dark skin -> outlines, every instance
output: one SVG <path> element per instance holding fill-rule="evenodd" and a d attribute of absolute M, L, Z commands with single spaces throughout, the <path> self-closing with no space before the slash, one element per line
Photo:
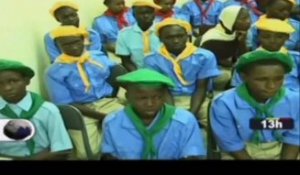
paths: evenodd
<path fill-rule="evenodd" d="M 182 53 L 185 48 L 186 48 L 186 44 L 188 41 L 188 35 L 185 29 L 182 27 L 178 25 L 170 25 L 160 29 L 159 33 L 159 37 L 161 41 L 165 46 L 169 53 L 170 53 L 177 56 Z M 196 117 L 197 116 L 201 106 L 206 96 L 207 86 L 208 81 L 209 80 L 206 79 L 202 80 L 198 80 L 197 83 L 197 87 L 191 98 L 190 107 L 189 111 L 193 113 Z"/>
<path fill-rule="evenodd" d="M 266 9 L 266 14 L 267 18 L 274 18 L 282 20 L 284 20 L 290 17 L 293 8 L 293 4 L 292 3 L 287 1 L 288 0 L 272 0 L 274 1 L 270 1 L 270 2 Z"/>
<path fill-rule="evenodd" d="M 104 4 L 109 10 L 115 14 L 119 14 L 123 12 L 124 11 L 126 7 L 125 5 L 125 1 L 123 0 L 105 0 L 104 3 Z M 116 44 L 111 42 L 104 45 L 105 50 L 109 51 L 110 52 L 114 53 L 115 51 Z"/>
<path fill-rule="evenodd" d="M 246 44 L 247 32 L 251 25 L 251 20 L 249 12 L 245 9 L 243 7 L 240 11 L 238 16 L 233 27 L 233 30 L 237 32 L 236 40 L 238 41 L 238 50 L 237 57 L 238 57 L 243 54 L 247 52 L 248 50 L 246 46 Z"/>
<path fill-rule="evenodd" d="M 226 67 L 232 67 L 232 66 L 238 57 L 244 53 L 246 53 L 248 50 L 246 46 L 246 41 L 247 31 L 250 27 L 251 23 L 250 22 L 250 16 L 247 10 L 243 8 L 242 8 L 237 16 L 237 18 L 233 26 L 233 27 L 232 31 L 226 28 L 222 21 L 220 21 L 220 24 L 227 34 L 232 34 L 236 31 L 236 39 L 232 41 L 223 41 L 213 40 L 203 43 L 201 47 L 202 47 L 211 51 L 215 54 L 218 60 L 218 64 L 223 66 Z M 229 59 L 229 58 L 233 58 L 234 59 Z"/>
<path fill-rule="evenodd" d="M 77 10 L 73 9 L 74 8 L 64 6 L 60 8 L 55 11 L 55 17 L 57 21 L 61 23 L 62 26 L 67 25 L 71 25 L 77 27 L 79 27 L 79 21 L 80 23 L 79 17 L 77 13 Z"/>
<path fill-rule="evenodd" d="M 241 74 L 243 79 L 247 86 L 250 93 L 255 100 L 260 103 L 265 103 L 269 99 L 273 97 L 279 90 L 283 84 L 285 74 L 285 70 L 284 66 L 280 63 L 276 62 L 266 62 L 263 64 L 255 64 L 246 68 L 244 72 Z M 292 145 L 284 143 L 281 153 L 281 159 L 296 159 L 299 152 L 299 146 Z M 237 152 L 232 152 L 231 155 L 236 159 L 249 159 L 251 158 L 245 150 L 242 150 Z"/>
<path fill-rule="evenodd" d="M 138 7 L 133 7 L 133 12 L 136 20 L 139 27 L 142 31 L 146 31 L 152 26 L 155 16 L 155 9 L 151 7 L 145 6 L 136 6 Z M 122 64 L 129 72 L 132 71 L 136 70 L 137 68 L 135 64 L 131 59 L 131 55 L 117 55 L 121 58 Z"/>
<path fill-rule="evenodd" d="M 1 71 L 0 74 L 0 95 L 3 99 L 9 103 L 13 103 L 15 104 L 17 103 L 24 98 L 27 92 L 26 90 L 27 84 L 28 86 L 30 82 L 30 78 L 26 76 L 19 72 L 11 70 L 6 70 L 8 71 Z M 0 156 L 7 157 L 11 158 L 15 160 L 61 160 L 66 159 L 67 156 L 69 152 L 69 150 L 64 151 L 60 152 L 52 152 L 51 153 L 49 149 L 47 149 L 34 155 L 30 156 L 22 157 L 18 157 L 1 154 Z"/>
<path fill-rule="evenodd" d="M 60 37 L 55 39 L 55 41 L 60 49 L 62 50 L 62 52 L 68 55 L 78 57 L 82 55 L 84 51 L 84 41 L 82 36 L 68 36 L 66 37 Z M 91 118 L 99 120 L 101 123 L 102 121 L 106 115 L 105 113 L 102 113 L 94 110 L 82 104 L 71 104 L 74 106 L 79 109 L 84 116 L 87 116 Z"/>
<path fill-rule="evenodd" d="M 168 13 L 168 12 L 172 11 L 173 8 L 175 4 L 175 0 L 154 0 L 154 1 L 157 5 L 161 6 L 161 7 L 160 11 L 164 13 Z"/>
<path fill-rule="evenodd" d="M 126 97 L 129 103 L 133 108 L 136 113 L 140 118 L 144 124 L 145 126 L 149 126 L 153 121 L 158 113 L 162 108 L 165 102 L 165 97 L 164 99 L 165 94 L 168 90 L 165 86 L 151 87 L 143 85 L 139 85 L 134 84 L 127 86 L 127 88 Z M 116 160 L 118 159 L 110 154 L 105 154 L 102 156 L 102 160 Z M 191 156 L 186 158 L 186 159 L 191 160 L 196 158 L 195 156 Z"/>
<path fill-rule="evenodd" d="M 281 48 L 285 43 L 288 39 L 289 38 L 289 34 L 277 32 L 267 31 L 263 30 L 259 30 L 259 41 L 261 45 L 261 47 L 269 51 L 279 51 Z"/>

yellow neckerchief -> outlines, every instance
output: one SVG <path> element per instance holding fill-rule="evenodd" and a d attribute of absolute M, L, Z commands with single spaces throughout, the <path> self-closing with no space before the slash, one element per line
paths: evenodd
<path fill-rule="evenodd" d="M 87 52 L 82 55 L 83 56 L 78 57 L 70 56 L 71 55 L 62 54 L 60 55 L 57 61 L 58 63 L 69 64 L 77 64 L 77 67 L 81 78 L 85 86 L 85 93 L 89 92 L 90 88 L 91 88 L 91 84 L 88 76 L 86 71 L 84 67 L 84 64 L 88 62 L 89 63 L 93 64 L 101 68 L 103 68 L 103 65 L 100 63 L 93 60 L 88 52 Z"/>
<path fill-rule="evenodd" d="M 281 47 L 280 50 L 279 50 L 275 52 L 280 52 L 286 54 L 288 54 L 288 50 L 284 47 Z M 269 51 L 265 49 L 260 46 L 261 47 L 259 47 L 255 50 L 264 50 Z"/>
<path fill-rule="evenodd" d="M 182 61 L 188 58 L 198 50 L 198 48 L 191 43 L 187 43 L 185 48 L 180 55 L 175 58 L 169 53 L 165 46 L 162 46 L 160 50 L 160 54 L 164 56 L 164 58 L 170 61 L 173 65 L 173 70 L 177 77 L 180 82 L 184 85 L 189 85 L 190 83 L 186 80 L 185 80 L 182 69 L 180 64 L 181 62 Z"/>
<path fill-rule="evenodd" d="M 146 54 L 151 52 L 151 43 L 150 38 L 151 34 L 151 30 L 150 29 L 144 32 L 143 33 L 143 37 L 144 49 L 144 53 Z"/>

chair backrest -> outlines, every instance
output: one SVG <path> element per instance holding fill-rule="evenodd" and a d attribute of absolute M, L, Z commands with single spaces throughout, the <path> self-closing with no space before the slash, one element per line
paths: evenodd
<path fill-rule="evenodd" d="M 69 130 L 76 130 L 81 131 L 82 134 L 82 138 L 87 157 L 88 160 L 92 160 L 95 159 L 95 155 L 94 157 L 90 146 L 87 132 L 86 127 L 84 122 L 83 117 L 81 113 L 78 109 L 73 106 L 69 105 L 58 105 L 58 107 L 62 116 L 64 123 L 68 131 Z"/>
<path fill-rule="evenodd" d="M 221 154 L 218 147 L 215 139 L 213 133 L 211 125 L 211 116 L 210 114 L 211 106 L 214 98 L 213 87 L 212 90 L 207 97 L 209 98 L 209 102 L 207 110 L 208 118 L 207 136 L 207 159 L 213 159 L 211 160 L 221 159 Z"/>

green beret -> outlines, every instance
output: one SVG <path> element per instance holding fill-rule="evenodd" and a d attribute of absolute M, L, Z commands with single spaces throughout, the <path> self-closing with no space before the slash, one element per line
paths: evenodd
<path fill-rule="evenodd" d="M 121 83 L 128 84 L 139 84 L 148 86 L 157 85 L 165 85 L 170 87 L 174 87 L 175 86 L 173 81 L 168 77 L 162 74 L 150 69 L 138 69 L 138 70 L 131 72 L 128 73 L 117 77 L 117 81 Z"/>
<path fill-rule="evenodd" d="M 31 78 L 33 77 L 35 73 L 34 72 L 31 68 L 24 65 L 21 62 L 9 60 L 4 59 L 0 59 L 0 71 L 7 71 L 9 70 L 19 72 L 23 74 L 23 75 L 28 77 Z"/>
<path fill-rule="evenodd" d="M 244 54 L 240 57 L 236 66 L 236 70 L 238 73 L 243 71 L 245 67 L 254 63 L 262 61 L 275 60 L 279 62 L 285 67 L 286 73 L 290 72 L 291 71 L 293 67 L 293 63 L 292 59 L 289 54 L 280 52 L 271 52 L 263 50 L 258 50 L 256 51 L 249 52 L 245 54 Z"/>

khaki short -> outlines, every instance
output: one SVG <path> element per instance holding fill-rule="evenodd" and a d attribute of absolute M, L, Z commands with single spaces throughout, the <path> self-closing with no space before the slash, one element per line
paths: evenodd
<path fill-rule="evenodd" d="M 278 142 L 272 142 L 268 143 L 263 143 L 259 144 L 249 143 L 246 144 L 246 150 L 248 153 L 252 158 L 252 159 L 269 160 L 278 160 L 280 159 L 280 155 L 282 148 L 282 144 Z M 226 153 L 222 153 L 221 155 L 221 159 L 226 160 L 233 160 L 234 158 L 228 154 Z"/>

